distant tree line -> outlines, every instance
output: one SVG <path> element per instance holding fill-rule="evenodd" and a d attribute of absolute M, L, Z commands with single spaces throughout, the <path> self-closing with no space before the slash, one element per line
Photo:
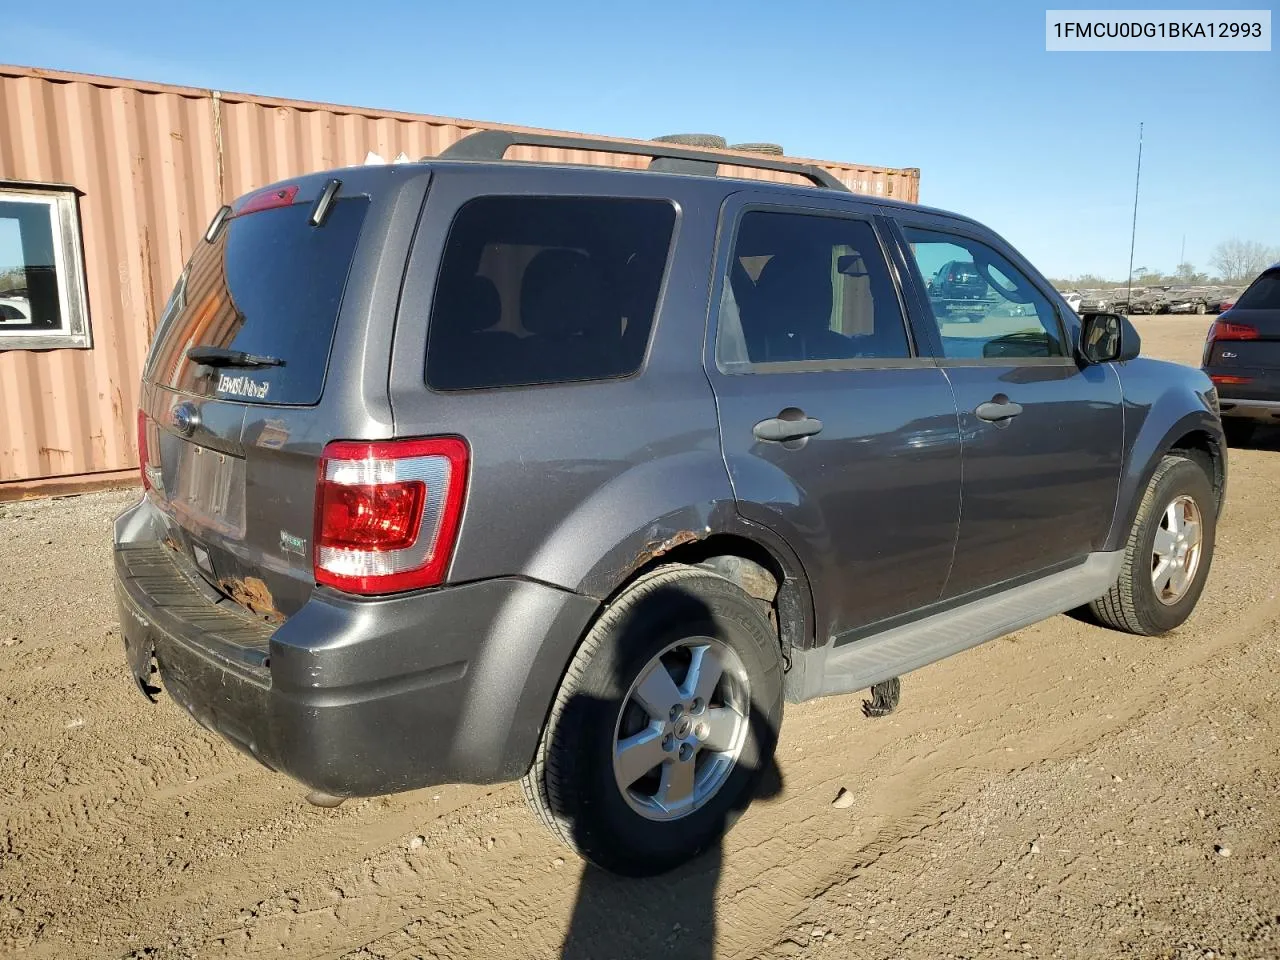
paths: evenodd
<path fill-rule="evenodd" d="M 26 283 L 25 269 L 18 267 L 6 269 L 0 269 L 0 291 L 10 290 L 25 287 Z"/>
<path fill-rule="evenodd" d="M 1280 260 L 1280 247 L 1270 247 L 1258 241 L 1245 241 L 1235 238 L 1217 244 L 1210 257 L 1210 264 L 1217 273 L 1213 275 L 1197 270 L 1193 263 L 1179 263 L 1171 274 L 1144 266 L 1136 268 L 1133 273 L 1132 284 L 1140 286 L 1196 285 L 1220 284 L 1244 286 L 1268 266 Z M 1103 278 L 1094 274 L 1084 274 L 1076 277 L 1055 278 L 1050 281 L 1059 288 L 1076 287 L 1084 289 L 1102 289 L 1126 286 L 1129 281 Z"/>

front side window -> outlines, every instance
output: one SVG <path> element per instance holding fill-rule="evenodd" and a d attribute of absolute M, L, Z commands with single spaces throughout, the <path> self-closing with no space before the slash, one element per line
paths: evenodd
<path fill-rule="evenodd" d="M 84 291 L 83 260 L 80 248 L 78 216 L 75 195 L 70 191 L 10 189 L 0 186 L 0 350 L 61 347 L 86 347 L 90 345 Z"/>
<path fill-rule="evenodd" d="M 903 230 L 927 291 L 929 305 L 940 332 L 944 355 L 950 359 L 1052 358 L 1069 356 L 1057 313 L 1050 301 L 1006 258 L 986 244 L 958 235 L 906 226 Z"/>
<path fill-rule="evenodd" d="M 636 372 L 643 363 L 658 303 L 676 217 L 675 207 L 666 200 L 599 197 L 507 197 L 480 197 L 462 206 L 450 230 L 440 268 L 428 329 L 426 381 L 433 389 L 447 391 L 622 378 Z"/>
<path fill-rule="evenodd" d="M 911 351 L 897 294 L 872 226 L 863 220 L 809 214 L 751 210 L 741 218 L 723 292 L 717 334 L 717 363 L 726 371 L 757 364 L 910 358 Z"/>

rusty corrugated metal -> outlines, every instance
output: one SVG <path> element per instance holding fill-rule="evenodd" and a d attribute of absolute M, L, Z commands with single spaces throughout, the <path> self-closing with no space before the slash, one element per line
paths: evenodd
<path fill-rule="evenodd" d="M 93 348 L 88 350 L 0 350 L 0 497 L 6 483 L 106 473 L 136 466 L 134 414 L 142 360 L 160 309 L 194 243 L 220 204 L 271 182 L 296 175 L 363 162 L 370 150 L 388 159 L 402 153 L 414 159 L 435 154 L 476 129 L 552 131 L 203 90 L 0 65 L 0 180 L 69 184 L 78 189 Z M 789 158 L 822 165 L 856 192 L 916 202 L 920 172 Z M 597 152 L 519 147 L 508 155 L 513 158 L 643 168 L 647 158 Z M 726 166 L 720 174 L 792 183 L 794 175 Z"/>
<path fill-rule="evenodd" d="M 0 179 L 66 183 L 78 188 L 93 349 L 0 352 L 0 482 L 121 470 L 136 464 L 134 416 L 141 359 L 163 302 L 180 269 L 184 254 L 217 208 L 211 99 L 184 92 L 161 92 L 83 78 L 47 79 L 29 71 L 0 69 Z"/>

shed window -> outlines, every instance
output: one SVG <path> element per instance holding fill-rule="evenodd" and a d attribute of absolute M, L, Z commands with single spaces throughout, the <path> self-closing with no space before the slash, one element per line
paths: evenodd
<path fill-rule="evenodd" d="M 84 271 L 76 196 L 72 190 L 17 188 L 0 185 L 0 349 L 88 348 L 91 344 L 86 305 Z"/>

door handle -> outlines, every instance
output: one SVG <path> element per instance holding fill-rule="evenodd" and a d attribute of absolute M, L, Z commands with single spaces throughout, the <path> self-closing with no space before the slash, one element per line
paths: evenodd
<path fill-rule="evenodd" d="M 821 420 L 802 415 L 799 419 L 784 419 L 777 417 L 760 421 L 753 426 L 753 433 L 756 438 L 763 441 L 784 442 L 804 438 L 818 434 L 824 428 Z"/>
<path fill-rule="evenodd" d="M 985 421 L 994 422 L 1004 422 L 1018 415 L 1024 410 L 1020 404 L 1009 400 L 1004 394 L 999 394 L 990 401 L 980 404 L 975 411 L 976 416 Z"/>

